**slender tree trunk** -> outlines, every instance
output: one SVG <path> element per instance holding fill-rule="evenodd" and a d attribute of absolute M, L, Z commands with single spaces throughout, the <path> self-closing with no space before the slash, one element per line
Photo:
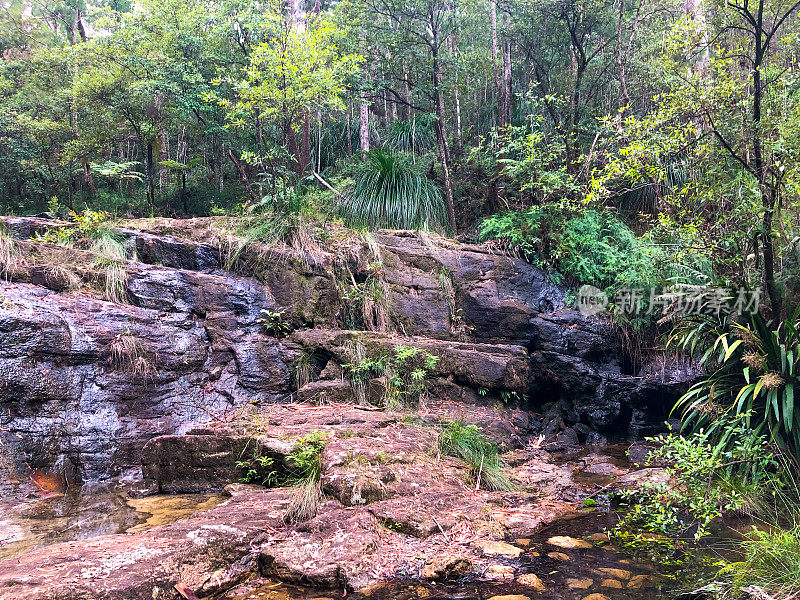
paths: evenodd
<path fill-rule="evenodd" d="M 752 122 L 753 150 L 755 173 L 759 183 L 763 210 L 762 237 L 764 280 L 773 313 L 776 318 L 783 318 L 783 298 L 775 277 L 775 256 L 773 234 L 774 213 L 778 194 L 778 188 L 770 182 L 763 154 L 761 125 L 763 92 L 761 72 L 767 50 L 763 40 L 764 24 L 763 20 L 764 0 L 759 0 L 757 16 L 753 32 L 755 45 L 752 78 L 753 109 Z"/>
<path fill-rule="evenodd" d="M 251 200 L 254 203 L 258 202 L 259 198 L 253 189 L 246 169 L 234 152 L 229 147 L 228 152 L 230 159 L 236 168 Z"/>
<path fill-rule="evenodd" d="M 512 96 L 512 75 L 511 52 L 511 39 L 505 38 L 503 44 L 503 73 L 501 86 L 503 97 L 503 103 L 502 126 L 507 126 L 511 125 Z"/>
<path fill-rule="evenodd" d="M 362 152 L 367 152 L 370 150 L 369 129 L 370 125 L 369 118 L 369 105 L 363 95 L 359 106 L 360 128 L 360 148 Z"/>
<path fill-rule="evenodd" d="M 705 9 L 703 5 L 704 0 L 685 0 L 684 5 L 685 13 L 690 16 L 692 20 L 696 22 L 702 33 L 701 44 L 701 53 L 694 68 L 703 75 L 707 74 L 710 66 L 710 58 L 707 21 Z"/>
<path fill-rule="evenodd" d="M 437 112 L 436 133 L 443 173 L 446 195 L 446 203 L 449 225 L 453 232 L 457 231 L 454 208 L 454 197 L 450 169 L 450 152 L 447 139 L 446 122 L 443 97 L 441 93 L 442 74 L 438 53 L 438 44 L 435 38 L 432 52 L 434 79 L 434 100 Z"/>
<path fill-rule="evenodd" d="M 306 114 L 303 121 L 301 136 L 301 147 L 300 162 L 298 166 L 298 174 L 302 175 L 311 163 L 311 146 L 310 123 L 310 116 Z"/>
<path fill-rule="evenodd" d="M 153 208 L 155 203 L 154 199 L 155 193 L 155 189 L 154 182 L 155 176 L 153 160 L 153 142 L 148 140 L 146 149 L 147 161 L 146 167 L 147 201 L 150 207 Z"/>
<path fill-rule="evenodd" d="M 350 111 L 349 108 L 347 114 L 346 127 L 347 147 L 349 156 L 352 156 L 353 152 L 352 136 L 351 125 L 351 118 Z"/>

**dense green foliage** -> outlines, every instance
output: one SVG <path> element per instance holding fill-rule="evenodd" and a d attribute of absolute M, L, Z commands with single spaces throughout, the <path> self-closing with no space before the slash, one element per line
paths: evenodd
<path fill-rule="evenodd" d="M 710 367 L 710 376 L 694 385 L 681 399 L 678 406 L 682 410 L 684 422 L 696 431 L 705 431 L 707 435 L 725 447 L 737 442 L 736 430 L 730 427 L 731 422 L 740 423 L 745 430 L 766 434 L 785 451 L 794 456 L 800 456 L 800 405 L 795 406 L 795 393 L 800 397 L 800 335 L 797 330 L 799 313 L 795 311 L 787 320 L 775 324 L 766 322 L 758 313 L 747 315 L 745 323 L 734 322 L 721 326 L 710 319 L 701 319 L 693 324 L 683 324 L 673 338 L 672 343 L 699 355 L 701 365 Z"/>

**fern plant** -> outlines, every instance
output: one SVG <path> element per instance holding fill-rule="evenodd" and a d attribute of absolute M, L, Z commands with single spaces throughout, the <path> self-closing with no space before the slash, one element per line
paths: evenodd
<path fill-rule="evenodd" d="M 340 214 L 350 226 L 371 228 L 424 229 L 443 230 L 447 221 L 445 206 L 441 193 L 436 185 L 414 169 L 402 154 L 378 150 L 367 153 L 365 162 L 355 174 L 353 184 L 341 199 L 338 208 Z"/>
<path fill-rule="evenodd" d="M 682 327 L 670 339 L 668 345 L 680 348 L 696 356 L 701 352 L 699 363 L 713 373 L 693 386 L 679 400 L 675 408 L 682 413 L 685 426 L 697 431 L 704 431 L 722 447 L 729 447 L 734 441 L 735 429 L 730 427 L 731 422 L 741 423 L 746 429 L 757 433 L 767 433 L 778 446 L 796 459 L 800 456 L 800 410 L 795 409 L 795 395 L 800 396 L 800 335 L 798 328 L 799 308 L 785 321 L 776 324 L 767 322 L 757 313 L 747 315 L 742 322 L 716 323 L 702 318 Z"/>

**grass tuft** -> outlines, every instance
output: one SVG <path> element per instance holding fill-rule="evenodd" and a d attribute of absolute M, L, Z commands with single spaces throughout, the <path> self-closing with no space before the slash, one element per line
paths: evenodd
<path fill-rule="evenodd" d="M 307 520 L 316 516 L 322 496 L 321 484 L 322 464 L 321 455 L 328 442 L 328 436 L 324 431 L 315 430 L 298 440 L 288 458 L 288 462 L 295 468 L 291 478 L 296 488 L 296 490 L 284 518 L 285 522 L 297 522 Z"/>
<path fill-rule="evenodd" d="M 513 490 L 515 486 L 500 472 L 504 465 L 497 448 L 475 425 L 468 425 L 462 421 L 448 421 L 440 434 L 439 441 L 439 450 L 441 454 L 450 456 L 460 459 L 470 467 L 473 482 L 479 487 L 489 491 L 506 491 Z"/>
<path fill-rule="evenodd" d="M 113 367 L 130 373 L 136 375 L 145 377 L 150 374 L 153 369 L 149 359 L 148 354 L 140 339 L 130 332 L 126 331 L 116 335 L 110 344 L 110 362 Z"/>
<path fill-rule="evenodd" d="M 8 232 L 4 226 L 0 226 L 0 278 L 8 279 L 10 274 L 23 263 L 22 255 L 14 239 Z"/>

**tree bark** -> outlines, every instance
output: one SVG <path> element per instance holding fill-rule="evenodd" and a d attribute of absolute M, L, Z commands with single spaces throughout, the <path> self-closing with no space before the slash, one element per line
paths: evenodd
<path fill-rule="evenodd" d="M 241 179 L 252 202 L 254 203 L 258 202 L 259 198 L 253 189 L 246 169 L 239 159 L 229 147 L 228 152 L 229 157 L 239 173 Z"/>
<path fill-rule="evenodd" d="M 363 94 L 361 100 L 359 107 L 360 127 L 360 148 L 362 152 L 367 152 L 370 150 L 369 129 L 369 106 Z"/>
<path fill-rule="evenodd" d="M 437 112 L 436 131 L 446 193 L 446 206 L 450 228 L 455 233 L 457 229 L 454 208 L 454 197 L 450 169 L 450 152 L 447 139 L 444 100 L 441 90 L 442 76 L 441 67 L 438 55 L 438 47 L 435 37 L 432 49 L 434 84 L 434 100 Z"/>

